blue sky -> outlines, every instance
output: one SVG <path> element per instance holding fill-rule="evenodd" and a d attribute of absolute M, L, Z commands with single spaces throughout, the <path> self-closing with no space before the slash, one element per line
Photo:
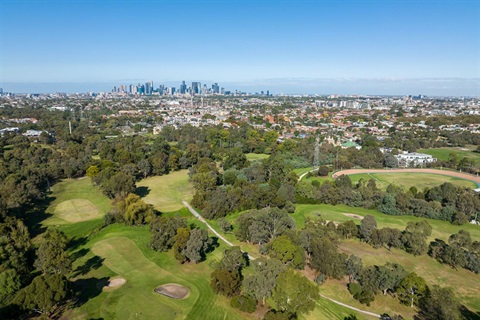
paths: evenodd
<path fill-rule="evenodd" d="M 0 0 L 0 85 L 7 91 L 75 91 L 108 89 L 114 84 L 126 84 L 152 80 L 156 83 L 177 83 L 181 80 L 202 80 L 209 83 L 214 81 L 240 88 L 288 93 L 350 93 L 383 94 L 480 95 L 480 1 L 392 1 L 152 1 L 42 1 Z"/>

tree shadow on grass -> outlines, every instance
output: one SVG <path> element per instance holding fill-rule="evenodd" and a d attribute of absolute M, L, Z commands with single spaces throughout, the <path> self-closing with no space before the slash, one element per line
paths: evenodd
<path fill-rule="evenodd" d="M 103 262 L 105 259 L 95 255 L 95 256 L 87 260 L 84 265 L 77 267 L 75 271 L 75 276 L 84 275 L 88 273 L 92 270 L 95 270 L 99 268 L 103 265 Z"/>
<path fill-rule="evenodd" d="M 88 242 L 88 238 L 86 237 L 77 237 L 70 239 L 70 240 L 67 245 L 67 246 L 69 249 L 70 250 L 74 250 L 81 246 L 86 244 Z"/>
<path fill-rule="evenodd" d="M 109 280 L 107 277 L 97 278 L 94 277 L 90 278 L 82 279 L 78 279 L 73 282 L 73 289 L 75 298 L 75 302 L 74 304 L 76 308 L 84 304 L 89 300 L 97 296 L 102 292 L 102 288 L 109 284 Z"/>
<path fill-rule="evenodd" d="M 205 252 L 205 253 L 209 253 L 214 251 L 214 250 L 220 246 L 218 237 L 211 237 L 212 241 L 211 245 L 208 248 Z"/>
<path fill-rule="evenodd" d="M 85 248 L 79 249 L 81 250 L 76 251 L 70 255 L 70 258 L 72 262 L 75 261 L 80 258 L 86 255 L 90 250 Z"/>
<path fill-rule="evenodd" d="M 45 232 L 47 228 L 41 223 L 45 220 L 52 216 L 52 214 L 45 212 L 50 205 L 55 199 L 55 197 L 49 196 L 44 199 L 45 200 L 36 201 L 34 206 L 32 206 L 21 212 L 17 213 L 17 216 L 21 217 L 29 230 L 31 238 L 33 238 Z"/>
<path fill-rule="evenodd" d="M 460 308 L 460 311 L 463 319 L 468 320 L 480 320 L 480 312 L 476 312 L 469 310 L 466 306 L 462 305 Z"/>
<path fill-rule="evenodd" d="M 135 193 L 141 197 L 145 197 L 146 196 L 150 193 L 150 189 L 149 188 L 145 186 L 140 186 L 142 187 L 137 187 Z"/>

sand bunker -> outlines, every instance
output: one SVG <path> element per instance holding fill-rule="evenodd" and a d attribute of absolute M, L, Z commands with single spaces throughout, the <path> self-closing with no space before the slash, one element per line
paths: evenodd
<path fill-rule="evenodd" d="M 123 277 L 119 277 L 117 278 L 113 278 L 109 279 L 108 283 L 102 287 L 102 290 L 107 291 L 111 291 L 120 287 L 126 283 L 126 279 L 122 278 Z"/>
<path fill-rule="evenodd" d="M 189 293 L 189 290 L 185 287 L 181 285 L 172 283 L 168 284 L 162 285 L 153 290 L 157 293 L 174 299 L 183 299 L 187 297 Z"/>
<path fill-rule="evenodd" d="M 362 220 L 364 219 L 364 217 L 356 214 L 343 213 L 343 215 L 357 219 Z"/>

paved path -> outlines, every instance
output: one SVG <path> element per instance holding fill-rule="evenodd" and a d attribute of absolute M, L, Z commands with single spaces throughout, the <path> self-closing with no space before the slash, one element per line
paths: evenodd
<path fill-rule="evenodd" d="M 331 177 L 335 178 L 341 175 L 347 175 L 365 173 L 428 173 L 437 174 L 455 177 L 464 179 L 472 181 L 476 183 L 480 186 L 480 177 L 467 173 L 447 170 L 431 169 L 411 169 L 405 168 L 407 169 L 354 169 L 342 170 L 334 173 Z"/>
<path fill-rule="evenodd" d="M 233 247 L 235 245 L 229 241 L 215 230 L 189 203 L 183 200 L 182 202 L 187 208 L 195 217 L 206 225 L 218 238 L 222 240 L 228 245 Z M 247 253 L 248 256 L 250 260 L 254 260 L 256 259 Z"/>
<path fill-rule="evenodd" d="M 368 315 L 379 318 L 381 317 L 380 314 L 378 314 L 360 309 L 335 300 L 326 296 L 322 294 L 320 294 L 321 297 L 326 299 L 337 304 L 355 311 Z"/>
<path fill-rule="evenodd" d="M 220 234 L 212 227 L 210 225 L 188 202 L 184 201 L 181 202 L 185 205 L 185 206 L 195 217 L 206 225 L 211 231 L 228 245 L 230 246 L 234 246 L 234 245 Z M 320 294 L 321 297 L 326 299 L 337 304 L 356 311 L 361 313 L 379 318 L 380 318 L 380 315 L 378 314 L 362 310 L 335 300 L 326 296 L 322 294 Z M 255 258 L 251 256 L 247 253 L 250 260 L 255 260 Z M 306 174 L 306 173 L 302 175 L 302 176 Z M 300 176 L 299 181 L 301 178 Z"/>
<path fill-rule="evenodd" d="M 298 181 L 301 181 L 303 177 L 307 175 L 309 173 L 317 170 L 319 169 L 313 169 L 311 170 L 310 170 L 306 172 L 299 176 Z"/>

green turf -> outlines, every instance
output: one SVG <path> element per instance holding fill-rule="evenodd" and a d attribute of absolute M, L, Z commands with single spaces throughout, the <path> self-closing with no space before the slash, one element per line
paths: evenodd
<path fill-rule="evenodd" d="M 457 154 L 459 161 L 464 157 L 470 158 L 475 161 L 476 166 L 480 166 L 480 153 L 473 152 L 474 148 L 473 149 L 467 148 L 451 148 L 446 147 L 442 148 L 420 149 L 416 152 L 429 154 L 436 158 L 440 160 L 447 161 L 449 160 L 449 154 L 453 153 Z"/>
<path fill-rule="evenodd" d="M 265 159 L 269 157 L 271 155 L 266 154 L 262 154 L 248 153 L 246 156 L 247 160 L 252 161 L 257 161 Z"/>
<path fill-rule="evenodd" d="M 99 191 L 98 188 L 92 185 L 90 178 L 86 177 L 79 179 L 66 179 L 54 185 L 51 189 L 52 192 L 50 196 L 52 201 L 46 211 L 51 217 L 44 221 L 44 225 L 58 225 L 101 218 L 104 214 L 110 210 L 111 204 L 110 200 Z"/>
<path fill-rule="evenodd" d="M 158 253 L 146 247 L 150 237 L 147 227 L 128 227 L 120 225 L 112 225 L 92 236 L 89 242 L 76 249 L 76 253 L 87 249 L 87 254 L 77 260 L 73 266 L 78 270 L 88 261 L 96 257 L 103 259 L 101 267 L 90 271 L 73 279 L 78 282 L 84 281 L 89 283 L 89 290 L 93 292 L 89 300 L 81 306 L 70 311 L 68 316 L 74 319 L 99 318 L 110 319 L 242 319 L 241 313 L 229 306 L 229 302 L 226 298 L 214 294 L 209 285 L 209 276 L 212 270 L 209 264 L 214 260 L 219 260 L 225 247 L 221 246 L 208 255 L 207 261 L 197 264 L 179 264 L 173 257 L 172 253 Z M 179 283 L 190 289 L 190 295 L 182 300 L 176 300 L 154 293 L 153 288 L 166 283 Z M 125 278 L 128 282 L 114 291 L 103 292 L 93 287 L 96 279 L 104 280 L 117 275 Z"/>
<path fill-rule="evenodd" d="M 362 258 L 364 265 L 382 265 L 387 262 L 391 262 L 401 264 L 408 272 L 415 272 L 426 280 L 427 284 L 437 284 L 443 287 L 449 286 L 453 288 L 461 303 L 477 312 L 480 311 L 480 275 L 472 273 L 472 272 L 462 268 L 456 270 L 444 264 L 442 264 L 425 254 L 420 256 L 414 256 L 399 249 L 393 249 L 390 251 L 384 248 L 376 249 L 369 245 L 356 239 L 341 241 L 339 246 L 341 251 L 349 255 L 354 254 Z"/>
<path fill-rule="evenodd" d="M 183 208 L 182 200 L 190 201 L 193 196 L 193 187 L 189 181 L 188 170 L 180 170 L 182 171 L 171 172 L 169 175 L 150 177 L 137 183 L 137 192 L 142 196 L 146 193 L 144 197 L 144 201 L 155 206 L 156 209 L 162 212 L 166 212 L 175 211 Z"/>
<path fill-rule="evenodd" d="M 384 190 L 391 184 L 403 187 L 406 191 L 407 190 L 414 185 L 418 190 L 422 190 L 426 188 L 431 188 L 440 185 L 445 182 L 449 182 L 460 187 L 476 189 L 477 187 L 477 183 L 471 181 L 459 178 L 436 174 L 426 173 L 364 173 L 360 174 L 348 175 L 355 185 L 360 179 L 367 180 L 374 179 L 378 187 Z"/>
<path fill-rule="evenodd" d="M 469 232 L 473 240 L 480 240 L 480 227 L 470 224 L 466 224 L 459 226 L 445 221 L 407 216 L 393 216 L 384 214 L 377 210 L 373 210 L 342 205 L 331 205 L 322 204 L 318 205 L 297 205 L 296 210 L 292 217 L 294 219 L 298 229 L 303 228 L 306 217 L 314 218 L 319 217 L 326 220 L 333 221 L 344 222 L 348 220 L 352 220 L 359 225 L 361 220 L 350 217 L 344 214 L 355 214 L 361 216 L 370 215 L 374 216 L 379 228 L 388 227 L 404 230 L 409 221 L 418 222 L 416 221 L 427 220 L 432 227 L 432 234 L 429 240 L 433 240 L 437 238 L 447 241 L 450 235 L 457 232 L 462 229 Z"/>

